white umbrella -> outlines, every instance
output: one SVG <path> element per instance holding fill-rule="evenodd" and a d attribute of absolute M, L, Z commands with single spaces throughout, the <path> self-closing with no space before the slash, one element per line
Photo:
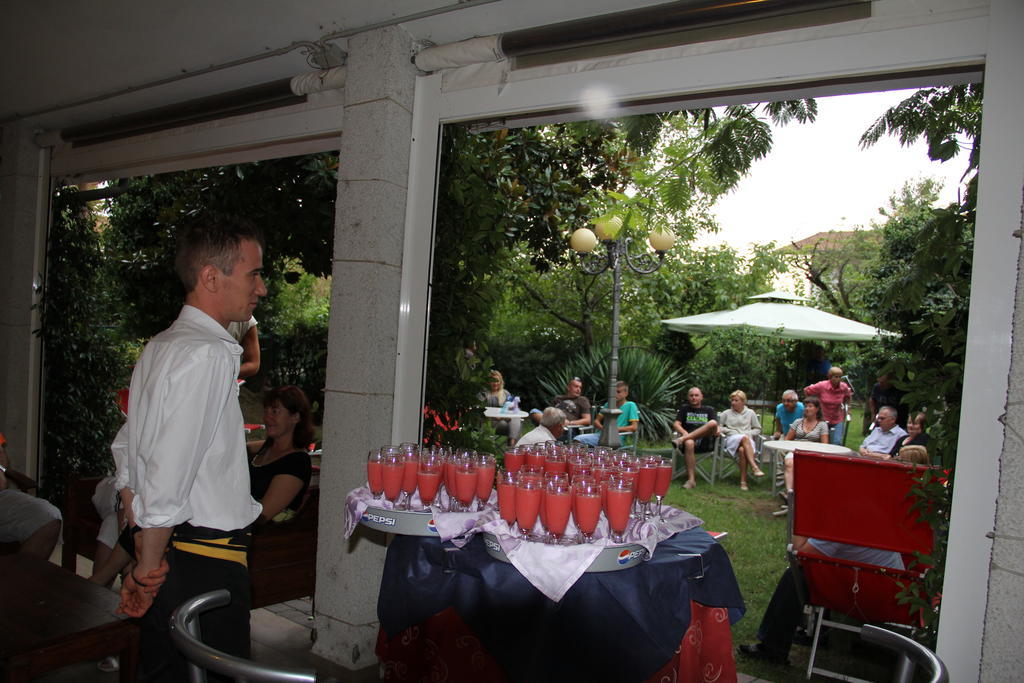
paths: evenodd
<path fill-rule="evenodd" d="M 872 341 L 884 335 L 895 334 L 862 323 L 806 306 L 784 303 L 753 303 L 731 310 L 718 311 L 660 321 L 670 330 L 691 333 L 704 333 L 714 330 L 733 327 L 747 327 L 759 335 L 793 339 L 824 341 Z"/>

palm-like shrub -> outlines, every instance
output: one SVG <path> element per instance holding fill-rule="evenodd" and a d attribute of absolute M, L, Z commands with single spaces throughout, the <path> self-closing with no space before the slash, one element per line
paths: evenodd
<path fill-rule="evenodd" d="M 628 382 L 630 389 L 629 400 L 636 402 L 640 416 L 639 439 L 651 441 L 666 437 L 671 431 L 671 424 L 676 416 L 678 397 L 684 389 L 685 379 L 681 372 L 672 368 L 669 360 L 663 355 L 638 347 L 625 347 L 619 351 L 618 379 Z M 568 358 L 560 367 L 539 379 L 543 389 L 551 396 L 563 394 L 570 378 L 579 377 L 584 382 L 584 392 L 596 409 L 607 401 L 607 384 L 610 344 L 598 344 Z"/>

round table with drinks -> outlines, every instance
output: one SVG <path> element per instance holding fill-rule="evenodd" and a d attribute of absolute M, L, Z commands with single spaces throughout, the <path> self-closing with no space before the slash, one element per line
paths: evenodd
<path fill-rule="evenodd" d="M 743 615 L 743 601 L 726 553 L 691 514 L 660 504 L 670 481 L 671 464 L 658 456 L 636 458 L 627 452 L 545 444 L 503 453 L 504 468 L 480 454 L 388 447 L 372 452 L 368 461 L 368 486 L 349 494 L 347 534 L 358 524 L 400 533 L 389 544 L 378 604 L 381 627 L 377 651 L 390 680 L 413 680 L 444 674 L 450 680 L 644 680 L 667 676 L 681 681 L 710 667 L 726 680 L 735 676 L 729 625 Z M 428 477 L 414 487 L 400 480 L 413 470 Z"/>

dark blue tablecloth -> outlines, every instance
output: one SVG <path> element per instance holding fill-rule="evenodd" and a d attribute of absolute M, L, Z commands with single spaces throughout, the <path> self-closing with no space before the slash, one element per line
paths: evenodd
<path fill-rule="evenodd" d="M 653 558 L 642 565 L 621 571 L 585 574 L 558 604 L 543 596 L 510 564 L 490 558 L 479 535 L 461 550 L 427 537 L 396 536 L 388 548 L 378 605 L 378 617 L 388 638 L 449 607 L 453 607 L 512 680 L 520 681 L 612 680 L 617 681 L 644 680 L 673 657 L 690 622 L 690 599 L 709 606 L 729 608 L 730 622 L 735 623 L 746 609 L 726 551 L 701 528 L 679 533 L 658 545 Z M 680 557 L 679 553 L 697 554 L 701 557 Z"/>

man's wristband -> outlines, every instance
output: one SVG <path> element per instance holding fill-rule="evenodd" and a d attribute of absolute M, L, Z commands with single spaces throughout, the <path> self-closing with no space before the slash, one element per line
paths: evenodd
<path fill-rule="evenodd" d="M 133 571 L 130 573 L 131 577 L 136 584 L 144 588 L 150 587 L 153 584 L 144 582 L 138 579 L 137 578 Z"/>

